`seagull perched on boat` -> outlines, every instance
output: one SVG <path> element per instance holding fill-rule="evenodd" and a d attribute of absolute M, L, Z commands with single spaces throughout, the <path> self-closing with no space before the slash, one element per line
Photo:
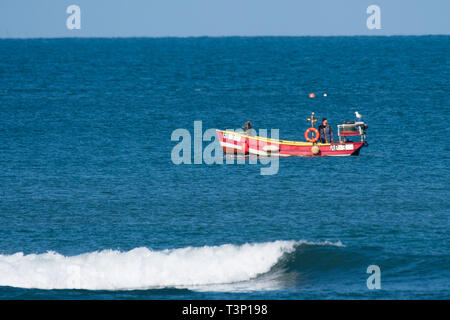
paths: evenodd
<path fill-rule="evenodd" d="M 360 120 L 363 118 L 363 115 L 359 114 L 357 110 L 355 113 L 357 119 Z"/>

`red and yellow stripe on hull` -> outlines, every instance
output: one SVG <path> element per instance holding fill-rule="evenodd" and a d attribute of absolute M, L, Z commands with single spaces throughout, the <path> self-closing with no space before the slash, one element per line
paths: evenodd
<path fill-rule="evenodd" d="M 358 155 L 365 142 L 328 143 L 317 143 L 293 141 L 274 139 L 256 136 L 250 136 L 243 133 L 239 133 L 230 131 L 216 130 L 219 141 L 224 153 L 252 154 L 266 156 L 270 155 L 287 156 L 343 156 Z"/>

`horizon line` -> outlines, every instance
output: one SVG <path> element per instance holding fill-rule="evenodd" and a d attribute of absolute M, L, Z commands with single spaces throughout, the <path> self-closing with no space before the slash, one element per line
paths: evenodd
<path fill-rule="evenodd" d="M 439 36 L 450 36 L 450 34 L 431 33 L 429 34 L 395 34 L 373 35 L 364 34 L 344 35 L 333 34 L 327 35 L 201 35 L 179 36 L 174 36 L 170 35 L 164 36 L 98 36 L 55 36 L 47 37 L 43 36 L 29 37 L 0 37 L 0 40 L 19 40 L 60 39 L 153 39 L 180 38 L 184 39 L 189 38 L 270 38 L 281 37 L 290 38 L 313 37 L 416 37 Z"/>

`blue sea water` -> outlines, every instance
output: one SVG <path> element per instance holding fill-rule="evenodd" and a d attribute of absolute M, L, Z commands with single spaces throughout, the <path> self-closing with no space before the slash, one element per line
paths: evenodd
<path fill-rule="evenodd" d="M 0 40 L 0 299 L 450 299 L 449 109 L 450 36 L 424 36 L 420 37 L 247 37 L 213 38 Z M 171 133 L 181 127 L 193 133 L 194 121 L 202 121 L 203 128 L 239 128 L 249 119 L 258 128 L 278 128 L 281 139 L 302 140 L 309 113 L 328 118 L 333 127 L 345 120 L 353 120 L 356 109 L 366 117 L 369 144 L 358 157 L 281 158 L 277 175 L 261 175 L 262 163 L 241 165 L 173 164 Z M 378 265 L 381 272 L 381 289 L 368 290 L 369 265 Z"/>

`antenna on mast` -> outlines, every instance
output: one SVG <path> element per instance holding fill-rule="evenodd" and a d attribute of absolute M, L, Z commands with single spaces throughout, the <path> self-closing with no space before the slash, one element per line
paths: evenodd
<path fill-rule="evenodd" d="M 312 112 L 310 118 L 309 116 L 306 120 L 311 122 L 311 127 L 313 127 L 314 129 L 315 122 L 318 121 L 318 118 L 314 117 L 314 114 L 316 113 Z"/>

